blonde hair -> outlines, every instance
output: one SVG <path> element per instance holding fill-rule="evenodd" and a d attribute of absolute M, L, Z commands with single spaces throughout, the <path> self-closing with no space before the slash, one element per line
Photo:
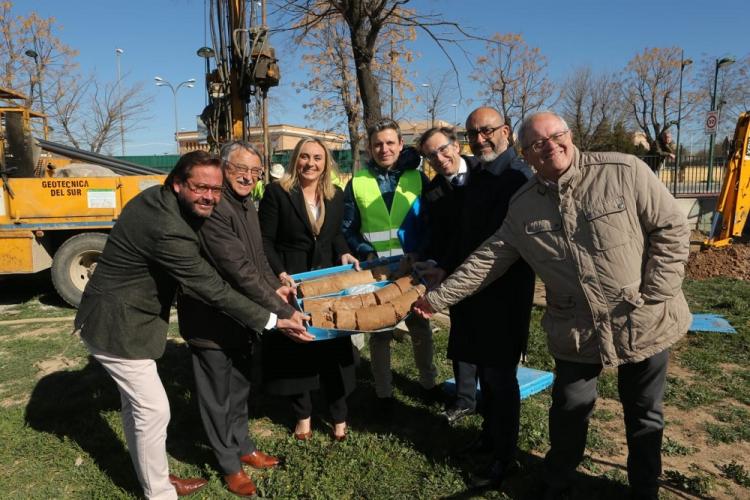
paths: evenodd
<path fill-rule="evenodd" d="M 332 181 L 333 176 L 338 176 L 338 170 L 335 162 L 332 157 L 331 153 L 324 143 L 318 139 L 312 138 L 302 138 L 296 145 L 291 156 L 287 173 L 282 178 L 279 182 L 281 188 L 288 192 L 293 188 L 300 186 L 298 170 L 296 166 L 302 149 L 306 144 L 313 143 L 318 145 L 323 149 L 325 154 L 324 169 L 318 181 L 317 191 L 319 196 L 327 200 L 332 199 L 335 193 L 335 187 Z"/>

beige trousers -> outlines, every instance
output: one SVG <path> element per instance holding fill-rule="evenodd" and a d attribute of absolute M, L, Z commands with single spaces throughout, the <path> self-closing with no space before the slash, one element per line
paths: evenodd
<path fill-rule="evenodd" d="M 150 359 L 137 360 L 122 358 L 99 350 L 87 344 L 85 344 L 95 359 L 99 361 L 115 382 L 121 395 L 121 415 L 128 448 L 137 476 L 147 499 L 170 500 L 177 499 L 176 491 L 169 480 L 169 469 L 166 448 L 167 427 L 170 419 L 169 403 L 163 386 L 158 374 L 155 361 Z"/>
<path fill-rule="evenodd" d="M 405 321 L 411 337 L 414 360 L 419 373 L 420 385 L 426 389 L 432 389 L 436 384 L 437 371 L 433 361 L 433 340 L 430 322 L 412 313 Z M 392 397 L 391 346 L 393 332 L 369 333 L 369 341 L 371 364 L 377 398 Z"/>

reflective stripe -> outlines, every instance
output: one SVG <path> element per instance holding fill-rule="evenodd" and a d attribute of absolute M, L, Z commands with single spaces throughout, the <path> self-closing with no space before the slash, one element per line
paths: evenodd
<path fill-rule="evenodd" d="M 362 235 L 367 241 L 372 243 L 376 242 L 380 242 L 387 241 L 393 239 L 398 240 L 398 229 L 392 229 L 384 231 L 379 231 L 362 233 Z"/>
<path fill-rule="evenodd" d="M 422 180 L 419 171 L 411 170 L 402 173 L 395 189 L 393 203 L 389 212 L 386 206 L 380 188 L 375 177 L 369 169 L 363 169 L 354 174 L 352 181 L 352 190 L 361 218 L 361 233 L 364 239 L 369 242 L 381 257 L 397 255 L 403 255 L 402 244 L 399 234 L 400 227 L 413 205 L 417 203 L 422 190 Z"/>

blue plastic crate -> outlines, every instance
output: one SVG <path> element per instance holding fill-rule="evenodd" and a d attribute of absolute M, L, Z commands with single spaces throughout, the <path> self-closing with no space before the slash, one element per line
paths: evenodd
<path fill-rule="evenodd" d="M 554 378 L 554 373 L 525 367 L 519 367 L 517 373 L 517 377 L 520 389 L 521 399 L 524 399 L 532 395 L 544 390 L 552 385 Z M 445 381 L 443 387 L 446 392 L 450 394 L 455 394 L 455 379 L 452 378 Z M 479 382 L 477 384 L 477 397 L 481 397 L 481 388 Z"/>

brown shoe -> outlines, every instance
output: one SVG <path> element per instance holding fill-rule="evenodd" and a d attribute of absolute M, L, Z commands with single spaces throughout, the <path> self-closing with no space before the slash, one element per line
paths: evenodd
<path fill-rule="evenodd" d="M 274 467 L 279 464 L 280 460 L 277 458 L 266 454 L 258 450 L 256 450 L 251 453 L 240 457 L 241 462 L 257 469 L 265 469 Z"/>
<path fill-rule="evenodd" d="M 180 497 L 190 495 L 201 489 L 207 484 L 207 480 L 200 478 L 190 478 L 182 479 L 170 474 L 169 477 L 169 481 L 174 487 L 178 496 Z"/>
<path fill-rule="evenodd" d="M 245 497 L 251 497 L 255 495 L 256 491 L 256 487 L 251 478 L 242 470 L 233 474 L 225 475 L 224 478 L 228 490 L 235 495 Z"/>
<path fill-rule="evenodd" d="M 306 441 L 312 438 L 312 432 L 310 429 L 310 431 L 303 433 L 294 433 L 295 440 L 296 439 L 300 441 Z"/>

